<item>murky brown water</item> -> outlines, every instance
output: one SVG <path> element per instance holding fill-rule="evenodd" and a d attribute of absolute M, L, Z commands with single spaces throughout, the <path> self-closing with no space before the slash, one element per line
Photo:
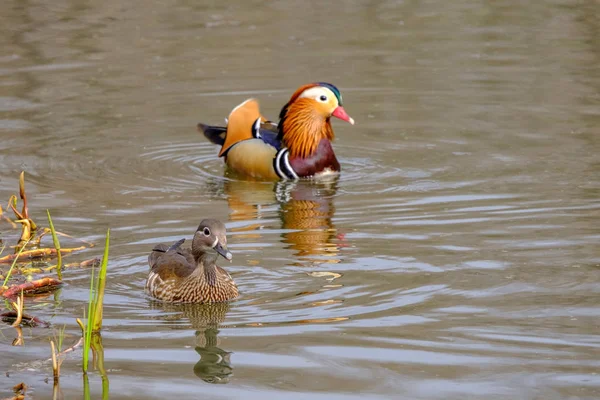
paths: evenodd
<path fill-rule="evenodd" d="M 106 227 L 113 229 L 103 336 L 111 398 L 310 399 L 591 399 L 600 397 L 600 227 L 600 3 L 594 0 L 474 2 L 461 1 L 233 2 L 154 1 L 106 2 L 7 0 L 0 15 L 0 200 L 3 204 L 17 188 L 19 171 L 26 170 L 32 215 L 42 222 L 49 207 L 58 229 L 100 244 L 69 259 L 80 260 L 99 255 Z M 338 182 L 266 184 L 227 180 L 215 148 L 194 131 L 196 122 L 219 123 L 238 102 L 257 95 L 266 114 L 272 118 L 298 85 L 317 80 L 335 83 L 342 91 L 347 111 L 358 121 L 356 126 L 335 122 L 337 152 L 344 171 Z M 226 221 L 234 262 L 228 267 L 244 295 L 228 307 L 169 307 L 151 302 L 143 293 L 147 255 L 153 244 L 191 236 L 199 221 L 210 215 Z M 0 397 L 7 397 L 14 383 L 27 382 L 37 399 L 52 398 L 50 366 L 36 362 L 48 358 L 51 329 L 25 329 L 25 347 L 11 347 L 14 329 L 0 329 Z M 65 273 L 68 286 L 53 298 L 38 301 L 32 310 L 66 329 L 69 344 L 80 333 L 73 317 L 84 315 L 90 271 L 76 270 Z M 80 349 L 63 363 L 61 389 L 66 399 L 82 397 Z M 92 396 L 100 398 L 100 377 L 91 374 Z M 16 233 L 2 222 L 0 234 L 11 239 Z"/>

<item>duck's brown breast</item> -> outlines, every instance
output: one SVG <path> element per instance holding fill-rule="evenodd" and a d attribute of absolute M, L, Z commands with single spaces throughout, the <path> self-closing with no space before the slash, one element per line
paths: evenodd
<path fill-rule="evenodd" d="M 294 157 L 289 160 L 292 167 L 298 176 L 303 177 L 307 177 L 312 176 L 327 169 L 334 171 L 340 171 L 340 165 L 336 157 L 330 141 L 324 137 L 319 143 L 317 150 L 312 156 L 305 158 Z"/>
<path fill-rule="evenodd" d="M 163 280 L 159 272 L 150 272 L 147 282 L 146 288 L 150 295 L 162 301 L 177 303 L 212 303 L 228 301 L 237 298 L 239 294 L 236 284 L 224 270 L 218 271 L 215 281 L 209 283 L 203 271 L 197 267 L 197 271 L 184 278 L 176 278 L 170 275 L 168 279 Z M 223 275 L 221 271 L 227 274 Z"/>

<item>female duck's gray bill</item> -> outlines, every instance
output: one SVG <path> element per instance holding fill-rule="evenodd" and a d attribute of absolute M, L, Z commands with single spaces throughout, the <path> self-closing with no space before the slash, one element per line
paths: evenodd
<path fill-rule="evenodd" d="M 229 261 L 232 261 L 232 253 L 228 251 L 226 247 L 224 248 L 219 241 L 214 248 L 217 252 L 219 254 Z"/>

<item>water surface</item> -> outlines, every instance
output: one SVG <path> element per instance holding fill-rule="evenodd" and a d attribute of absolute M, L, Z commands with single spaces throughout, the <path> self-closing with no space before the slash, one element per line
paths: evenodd
<path fill-rule="evenodd" d="M 593 1 L 489 2 L 437 1 L 258 2 L 200 3 L 188 1 L 114 2 L 50 1 L 6 1 L 0 17 L 0 172 L 0 202 L 17 191 L 19 172 L 25 169 L 32 217 L 43 222 L 48 207 L 59 230 L 99 245 L 69 258 L 75 262 L 100 255 L 105 228 L 111 227 L 112 242 L 102 337 L 111 398 L 312 399 L 591 399 L 600 397 L 600 306 L 600 224 L 599 136 L 600 116 L 600 5 Z M 346 110 L 358 122 L 354 127 L 335 120 L 335 148 L 344 170 L 339 180 L 319 183 L 249 183 L 227 176 L 214 148 L 195 131 L 196 122 L 220 123 L 234 106 L 250 96 L 259 98 L 265 115 L 274 118 L 296 87 L 311 81 L 329 81 L 341 88 Z M 155 243 L 190 238 L 201 219 L 209 215 L 226 221 L 234 263 L 225 266 L 241 288 L 242 297 L 229 305 L 180 307 L 154 303 L 143 292 L 149 251 Z M 6 325 L 0 332 L 0 397 L 9 397 L 12 386 L 24 380 L 38 399 L 52 398 L 51 369 L 46 362 L 53 329 L 24 329 L 25 347 L 11 347 L 16 332 Z M 84 316 L 90 270 L 78 269 L 65 273 L 66 286 L 57 295 L 32 303 L 30 311 L 49 319 L 55 328 L 65 324 L 69 345 L 80 333 L 74 318 Z M 60 389 L 65 398 L 82 397 L 80 349 L 64 361 Z M 19 234 L 0 221 L 0 236 L 10 244 Z M 93 398 L 101 397 L 100 377 L 95 372 L 89 376 Z"/>

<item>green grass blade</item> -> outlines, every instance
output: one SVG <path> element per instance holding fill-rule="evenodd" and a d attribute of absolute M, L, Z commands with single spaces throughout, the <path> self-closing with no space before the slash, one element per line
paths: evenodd
<path fill-rule="evenodd" d="M 64 339 L 66 324 L 63 324 L 62 328 L 59 329 L 58 344 L 58 352 L 60 353 L 62 350 L 62 346 Z"/>
<path fill-rule="evenodd" d="M 93 308 L 94 298 L 94 268 L 93 265 L 91 271 L 90 286 L 88 308 L 87 312 L 88 316 L 86 323 L 85 335 L 84 340 L 83 359 L 83 363 L 82 367 L 85 375 L 87 373 L 91 340 L 92 326 L 94 307 Z"/>
<path fill-rule="evenodd" d="M 106 282 L 106 278 L 108 259 L 109 254 L 110 232 L 108 228 L 106 236 L 104 252 L 103 257 L 98 276 L 98 279 L 95 296 L 95 305 L 94 316 L 93 331 L 96 332 L 100 331 L 102 326 L 103 312 L 103 301 Z"/>
<path fill-rule="evenodd" d="M 60 245 L 50 214 L 49 210 L 47 208 L 47 214 L 49 225 L 51 232 L 54 246 L 57 252 L 57 271 L 58 279 L 62 281 L 62 273 L 61 269 L 62 265 L 62 255 L 60 249 Z"/>
<path fill-rule="evenodd" d="M 17 254 L 17 255 L 13 261 L 9 270 L 7 274 L 3 283 L 3 286 L 6 286 L 7 283 L 10 278 L 12 271 L 20 255 L 31 239 L 31 236 L 19 250 Z"/>

